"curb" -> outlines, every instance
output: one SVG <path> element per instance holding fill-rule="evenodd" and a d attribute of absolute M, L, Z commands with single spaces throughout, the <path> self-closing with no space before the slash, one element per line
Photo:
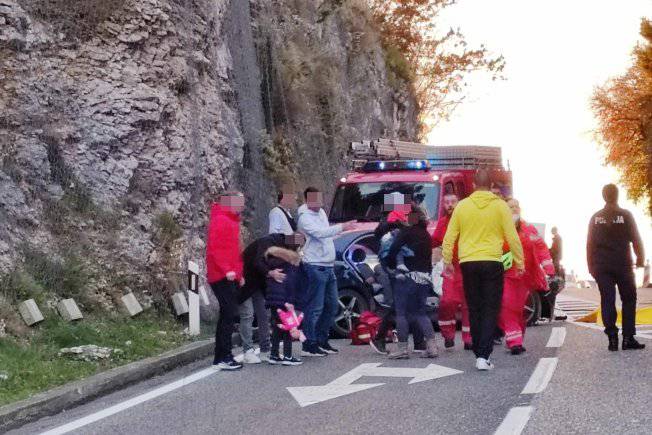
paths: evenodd
<path fill-rule="evenodd" d="M 124 387 L 211 355 L 214 349 L 214 340 L 210 339 L 192 343 L 164 353 L 158 356 L 152 357 L 109 370 L 79 381 L 73 382 L 36 395 L 28 399 L 4 406 L 0 408 L 0 434 L 47 416 L 53 415 Z"/>

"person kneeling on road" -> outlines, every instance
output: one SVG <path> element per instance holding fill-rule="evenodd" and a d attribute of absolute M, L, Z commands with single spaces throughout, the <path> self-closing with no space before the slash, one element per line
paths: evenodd
<path fill-rule="evenodd" d="M 408 272 L 403 280 L 396 280 L 394 287 L 394 298 L 398 338 L 397 349 L 388 356 L 392 359 L 400 359 L 409 358 L 408 340 L 409 330 L 409 320 L 413 320 L 426 338 L 426 350 L 425 357 L 433 358 L 438 354 L 434 329 L 431 321 L 427 314 L 427 298 L 432 292 L 431 272 L 432 268 L 432 252 L 430 242 L 430 236 L 427 230 L 427 217 L 421 209 L 415 206 L 409 216 L 410 226 L 401 229 L 393 242 L 388 255 L 388 264 L 390 268 L 395 268 L 397 257 L 402 248 L 406 245 L 415 255 L 405 258 L 406 265 Z"/>
<path fill-rule="evenodd" d="M 535 291 L 548 288 L 546 275 L 551 277 L 555 275 L 552 258 L 544 241 L 535 227 L 521 219 L 519 202 L 512 198 L 507 202 L 512 212 L 512 217 L 516 227 L 522 247 L 524 256 L 525 272 L 519 275 L 515 267 L 509 264 L 504 276 L 504 287 L 501 310 L 499 315 L 498 326 L 504 332 L 506 345 L 513 355 L 519 355 L 527 350 L 522 346 L 526 327 L 526 320 L 523 314 L 523 309 L 530 291 Z"/>
<path fill-rule="evenodd" d="M 280 271 L 277 276 L 268 276 L 266 283 L 266 306 L 271 309 L 271 326 L 272 330 L 271 353 L 268 362 L 273 365 L 281 364 L 290 366 L 301 365 L 302 361 L 292 356 L 292 338 L 289 331 L 281 329 L 277 326 L 282 323 L 277 310 L 286 308 L 286 304 L 295 304 L 298 273 L 301 259 L 296 250 L 303 244 L 304 238 L 302 234 L 298 233 L 289 236 L 285 236 L 287 249 L 276 246 L 268 248 L 264 254 L 264 260 L 270 270 Z M 279 350 L 281 340 L 283 343 L 283 355 L 281 356 Z"/>
<path fill-rule="evenodd" d="M 303 330 L 307 338 L 303 345 L 302 356 L 323 356 L 339 352 L 328 343 L 330 329 L 339 310 L 337 280 L 334 272 L 335 252 L 333 237 L 344 231 L 353 229 L 354 222 L 347 222 L 331 226 L 325 212 L 322 208 L 323 201 L 321 192 L 313 187 L 308 187 L 304 193 L 305 204 L 298 209 L 298 228 L 306 237 L 306 241 L 303 251 L 303 267 L 307 280 L 306 294 L 302 299 L 302 306 L 305 315 L 303 323 Z"/>

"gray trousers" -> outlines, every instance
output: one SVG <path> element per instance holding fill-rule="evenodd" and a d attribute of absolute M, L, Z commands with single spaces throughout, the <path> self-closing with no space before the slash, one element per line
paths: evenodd
<path fill-rule="evenodd" d="M 239 313 L 240 317 L 239 330 L 242 340 L 243 352 L 253 349 L 253 326 L 254 314 L 257 319 L 258 329 L 258 338 L 261 352 L 270 352 L 270 326 L 269 312 L 265 305 L 265 298 L 261 291 L 255 291 L 253 295 L 239 306 Z"/>

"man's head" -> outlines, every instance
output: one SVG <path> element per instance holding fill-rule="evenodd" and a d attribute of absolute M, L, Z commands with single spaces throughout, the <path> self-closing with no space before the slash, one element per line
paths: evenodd
<path fill-rule="evenodd" d="M 297 200 L 297 196 L 295 192 L 289 187 L 282 187 L 277 193 L 277 198 L 278 204 L 285 208 L 291 208 L 296 206 Z"/>
<path fill-rule="evenodd" d="M 445 211 L 448 216 L 451 216 L 454 210 L 458 203 L 458 198 L 456 194 L 452 193 L 448 194 L 446 194 L 443 199 L 443 206 Z"/>
<path fill-rule="evenodd" d="M 285 245 L 289 248 L 295 250 L 302 246 L 305 242 L 305 237 L 302 233 L 298 232 L 289 235 L 285 235 Z"/>
<path fill-rule="evenodd" d="M 307 187 L 304 192 L 304 198 L 307 206 L 310 210 L 314 211 L 318 211 L 322 208 L 323 204 L 323 197 L 321 192 L 317 188 L 313 187 Z"/>
<path fill-rule="evenodd" d="M 556 236 L 557 234 L 558 236 L 558 229 L 556 226 L 551 228 L 551 233 Z"/>
<path fill-rule="evenodd" d="M 614 205 L 618 203 L 618 198 L 619 192 L 617 186 L 614 184 L 608 184 L 603 187 L 602 192 L 602 196 L 606 203 Z"/>
<path fill-rule="evenodd" d="M 489 172 L 485 169 L 479 169 L 474 176 L 474 182 L 476 190 L 489 190 L 491 186 L 491 182 Z"/>
<path fill-rule="evenodd" d="M 219 204 L 224 207 L 228 209 L 232 212 L 236 214 L 240 214 L 244 209 L 245 200 L 244 202 L 244 196 L 241 192 L 237 191 L 229 191 L 220 195 L 219 200 Z"/>
<path fill-rule="evenodd" d="M 510 208 L 512 212 L 513 221 L 516 223 L 520 221 L 520 217 L 521 211 L 520 204 L 518 200 L 514 198 L 510 198 L 507 202 L 507 203 Z"/>

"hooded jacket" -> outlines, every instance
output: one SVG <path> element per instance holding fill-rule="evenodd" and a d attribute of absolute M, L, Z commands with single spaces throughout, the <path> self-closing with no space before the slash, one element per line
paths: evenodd
<path fill-rule="evenodd" d="M 279 283 L 271 277 L 267 278 L 266 292 L 265 296 L 266 302 L 266 306 L 270 308 L 283 308 L 285 303 L 295 304 L 297 295 L 296 290 L 298 267 L 301 261 L 300 255 L 295 251 L 276 246 L 267 249 L 264 255 L 264 259 L 267 264 L 269 269 L 282 269 L 286 276 L 285 280 L 281 283 Z"/>
<path fill-rule="evenodd" d="M 244 264 L 243 269 L 243 273 L 245 280 L 245 284 L 239 294 L 239 302 L 241 303 L 247 300 L 257 291 L 265 292 L 266 280 L 268 272 L 272 269 L 265 258 L 265 254 L 270 247 L 286 247 L 285 242 L 285 234 L 272 234 L 256 239 L 245 248 L 242 254 Z"/>
<path fill-rule="evenodd" d="M 517 268 L 522 269 L 524 265 L 523 249 L 512 218 L 512 214 L 506 203 L 496 195 L 488 191 L 476 191 L 467 198 L 459 202 L 452 215 L 443 242 L 443 257 L 446 264 L 452 264 L 455 243 L 458 242 L 458 252 L 460 263 L 475 261 L 494 261 L 499 262 L 503 254 L 503 243 L 506 241 L 514 257 L 514 262 Z"/>
<path fill-rule="evenodd" d="M 335 261 L 335 249 L 333 237 L 342 232 L 342 225 L 339 224 L 331 226 L 323 209 L 316 212 L 309 209 L 305 203 L 298 208 L 298 229 L 306 236 L 306 240 L 303 250 L 303 262 L 313 265 L 324 266 L 333 266 Z"/>
<path fill-rule="evenodd" d="M 548 289 L 546 275 L 553 276 L 555 271 L 549 251 L 545 243 L 534 226 L 522 220 L 521 220 L 518 227 L 518 234 L 524 251 L 525 269 L 525 273 L 521 276 L 517 275 L 514 267 L 505 272 L 505 278 L 512 279 L 520 279 L 526 290 L 541 289 Z M 504 245 L 504 251 L 509 250 Z"/>
<path fill-rule="evenodd" d="M 228 272 L 236 272 L 236 283 L 243 277 L 243 263 L 240 251 L 240 241 L 239 237 L 240 217 L 229 209 L 219 204 L 214 204 L 211 209 L 211 214 L 208 227 L 208 232 L 206 252 L 207 279 L 210 284 L 223 280 Z"/>

